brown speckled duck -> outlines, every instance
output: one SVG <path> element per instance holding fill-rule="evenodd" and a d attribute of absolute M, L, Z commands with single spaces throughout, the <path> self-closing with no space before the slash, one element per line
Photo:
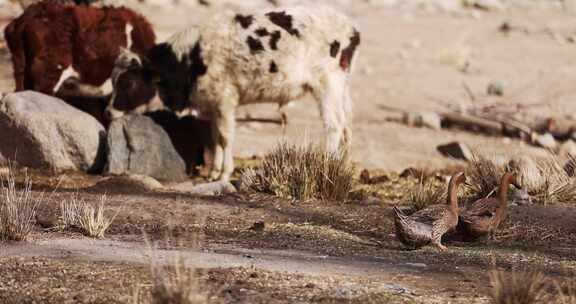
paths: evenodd
<path fill-rule="evenodd" d="M 460 219 L 459 228 L 465 237 L 474 239 L 488 235 L 492 238 L 494 233 L 499 226 L 507 217 L 508 194 L 508 188 L 510 184 L 514 184 L 519 189 L 515 173 L 507 172 L 502 176 L 498 191 L 498 196 L 480 199 L 466 206 L 460 215 Z"/>
<path fill-rule="evenodd" d="M 415 249 L 426 245 L 431 244 L 442 250 L 448 249 L 441 244 L 441 238 L 444 234 L 457 226 L 458 222 L 458 211 L 457 194 L 459 186 L 465 182 L 466 178 L 464 172 L 458 172 L 451 177 L 448 188 L 447 204 L 432 205 L 409 216 L 406 215 L 394 205 L 396 234 L 398 240 L 408 247 Z"/>

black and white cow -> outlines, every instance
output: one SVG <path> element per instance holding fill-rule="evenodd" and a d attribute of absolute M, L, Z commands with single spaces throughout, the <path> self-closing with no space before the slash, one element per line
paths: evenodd
<path fill-rule="evenodd" d="M 189 28 L 173 36 L 166 42 L 153 47 L 144 58 L 128 51 L 124 52 L 118 60 L 113 75 L 114 93 L 107 110 L 114 119 L 128 112 L 144 112 L 150 108 L 150 103 L 157 94 L 165 106 L 179 113 L 193 107 L 212 121 L 212 137 L 215 144 L 212 170 L 210 175 L 212 179 L 228 180 L 234 168 L 232 150 L 235 131 L 235 110 L 237 106 L 251 103 L 272 102 L 282 105 L 310 93 L 318 103 L 325 128 L 327 149 L 331 151 L 349 147 L 351 138 L 352 102 L 349 91 L 349 81 L 356 50 L 360 43 L 360 34 L 345 16 L 330 7 L 295 7 L 262 11 L 247 15 L 222 13 L 213 17 L 199 28 Z"/>

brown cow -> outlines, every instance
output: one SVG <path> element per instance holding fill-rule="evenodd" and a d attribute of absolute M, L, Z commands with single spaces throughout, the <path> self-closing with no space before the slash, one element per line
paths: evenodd
<path fill-rule="evenodd" d="M 101 8 L 63 4 L 52 1 L 44 1 L 29 6 L 22 15 L 11 22 L 5 29 L 5 37 L 12 56 L 16 87 L 16 91 L 33 90 L 52 95 L 56 94 L 66 79 L 73 76 L 77 77 L 81 83 L 100 88 L 103 94 L 111 93 L 110 78 L 115 61 L 123 47 L 142 55 L 155 44 L 155 35 L 151 26 L 145 18 L 129 9 L 108 7 Z"/>

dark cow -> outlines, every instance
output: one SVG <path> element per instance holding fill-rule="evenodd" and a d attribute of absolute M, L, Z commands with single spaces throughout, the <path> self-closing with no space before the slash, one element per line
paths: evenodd
<path fill-rule="evenodd" d="M 33 90 L 53 95 L 60 89 L 67 78 L 75 75 L 81 83 L 100 88 L 104 94 L 111 92 L 110 77 L 115 62 L 123 46 L 138 54 L 143 54 L 155 44 L 155 35 L 151 26 L 145 18 L 129 9 L 108 7 L 101 8 L 60 3 L 53 1 L 43 1 L 29 6 L 22 14 L 7 26 L 4 33 L 12 58 L 16 91 Z"/>

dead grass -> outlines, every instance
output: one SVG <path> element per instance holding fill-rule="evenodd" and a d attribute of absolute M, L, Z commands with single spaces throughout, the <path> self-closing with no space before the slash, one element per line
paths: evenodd
<path fill-rule="evenodd" d="M 32 195 L 32 180 L 26 175 L 21 189 L 17 188 L 12 168 L 9 168 L 7 176 L 0 178 L 2 195 L 0 202 L 0 240 L 24 241 L 28 238 L 33 228 L 35 221 L 37 207 L 39 203 L 43 198 L 43 195 L 35 196 Z"/>
<path fill-rule="evenodd" d="M 407 199 L 411 206 L 414 212 L 421 210 L 431 205 L 440 204 L 446 201 L 447 192 L 446 187 L 441 186 L 434 182 L 429 181 L 427 182 L 422 182 L 412 188 L 408 191 Z"/>
<path fill-rule="evenodd" d="M 107 199 L 105 195 L 101 195 L 99 205 L 96 207 L 87 204 L 83 204 L 79 209 L 78 218 L 78 222 L 79 226 L 85 235 L 96 238 L 103 238 L 106 231 L 112 223 L 118 213 L 113 214 L 115 215 L 109 216 L 105 215 L 105 204 Z"/>
<path fill-rule="evenodd" d="M 532 271 L 522 271 L 509 273 L 493 270 L 489 274 L 490 280 L 492 287 L 492 297 L 493 303 L 498 304 L 572 304 L 576 304 L 576 281 L 572 280 L 564 281 L 559 281 L 554 279 L 548 278 L 541 273 Z"/>
<path fill-rule="evenodd" d="M 546 279 L 541 273 L 533 272 L 517 272 L 510 274 L 495 270 L 490 271 L 490 280 L 492 287 L 492 299 L 495 304 L 529 304 L 538 303 L 544 299 L 546 291 Z"/>
<path fill-rule="evenodd" d="M 557 299 L 556 297 L 555 304 L 576 304 L 576 281 L 568 281 L 570 282 L 558 283 L 556 284 L 556 288 L 558 292 Z"/>
<path fill-rule="evenodd" d="M 500 182 L 501 177 L 504 172 L 504 168 L 496 164 L 495 161 L 480 155 L 475 155 L 474 159 L 470 163 L 466 171 L 471 196 L 474 200 L 490 196 L 497 188 Z"/>
<path fill-rule="evenodd" d="M 152 275 L 154 284 L 151 290 L 151 304 L 201 304 L 210 303 L 207 295 L 201 291 L 201 285 L 195 269 L 186 266 L 186 260 L 179 256 L 173 259 L 171 265 L 167 266 L 160 266 L 154 263 L 152 265 Z"/>
<path fill-rule="evenodd" d="M 569 177 L 558 159 L 555 156 L 551 155 L 547 157 L 539 159 L 532 159 L 526 156 L 520 157 L 520 161 L 511 161 L 505 164 L 497 164 L 495 161 L 482 156 L 475 156 L 475 160 L 471 161 L 467 169 L 467 174 L 470 186 L 470 193 L 471 199 L 477 199 L 489 196 L 496 191 L 503 173 L 509 170 L 517 171 L 519 183 L 527 189 L 534 202 L 544 205 L 558 203 L 576 203 L 576 182 Z"/>
<path fill-rule="evenodd" d="M 325 200 L 343 200 L 347 198 L 353 186 L 354 169 L 342 154 L 336 153 L 331 153 L 312 145 L 307 145 L 302 147 L 281 143 L 262 160 L 262 167 L 258 170 L 248 170 L 244 175 L 249 179 L 253 189 L 281 197 L 298 200 L 320 199 Z"/>
<path fill-rule="evenodd" d="M 69 200 L 61 202 L 60 207 L 60 212 L 61 212 L 59 220 L 61 229 L 78 228 L 84 235 L 95 238 L 103 238 L 106 231 L 112 223 L 119 212 L 112 215 L 107 215 L 105 204 L 107 200 L 106 194 L 101 196 L 100 195 L 99 204 L 95 207 L 87 203 L 76 193 L 76 194 L 71 195 Z"/>

